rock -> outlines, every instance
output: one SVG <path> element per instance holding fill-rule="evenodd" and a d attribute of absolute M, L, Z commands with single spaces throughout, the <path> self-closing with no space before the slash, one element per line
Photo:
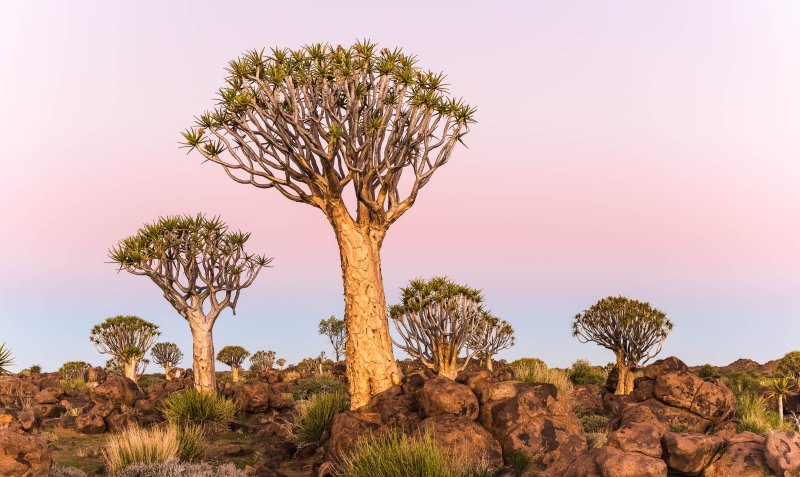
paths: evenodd
<path fill-rule="evenodd" d="M 634 452 L 626 452 L 613 448 L 602 448 L 592 450 L 577 457 L 564 471 L 560 473 L 559 477 L 665 477 L 669 474 L 666 464 L 661 460 Z"/>
<path fill-rule="evenodd" d="M 109 402 L 117 406 L 123 406 L 133 407 L 137 400 L 145 398 L 144 394 L 132 380 L 121 376 L 115 376 L 108 379 L 104 382 L 91 390 L 91 399 L 97 403 Z"/>
<path fill-rule="evenodd" d="M 655 397 L 655 380 L 641 377 L 634 380 L 634 389 L 630 396 L 631 401 L 636 402 L 641 402 Z"/>
<path fill-rule="evenodd" d="M 717 436 L 702 434 L 680 433 L 666 432 L 662 439 L 662 446 L 664 450 L 664 459 L 668 467 L 673 470 L 689 476 L 700 476 L 702 472 L 711 462 L 725 445 L 725 440 Z"/>
<path fill-rule="evenodd" d="M 644 368 L 644 377 L 650 379 L 655 379 L 659 376 L 671 372 L 688 371 L 688 367 L 679 359 L 675 357 L 668 357 L 654 362 Z"/>
<path fill-rule="evenodd" d="M 9 476 L 49 477 L 52 467 L 52 457 L 45 440 L 31 435 L 13 432 L 6 429 L 0 431 L 0 475 Z"/>
<path fill-rule="evenodd" d="M 0 408 L 0 428 L 4 428 L 7 427 L 13 423 L 17 422 L 17 418 L 11 411 L 4 409 Z"/>
<path fill-rule="evenodd" d="M 456 382 L 446 377 L 438 376 L 428 380 L 418 394 L 418 399 L 421 418 L 427 418 L 444 414 L 451 414 L 459 416 L 465 416 L 473 420 L 477 419 L 479 408 L 477 398 L 467 386 Z"/>
<path fill-rule="evenodd" d="M 575 409 L 587 414 L 602 414 L 604 411 L 603 394 L 599 385 L 595 384 L 586 384 L 584 385 L 576 385 L 573 394 L 573 400 Z"/>
<path fill-rule="evenodd" d="M 122 431 L 131 425 L 135 425 L 137 422 L 135 418 L 131 415 L 127 413 L 123 413 L 121 414 L 116 414 L 108 416 L 105 420 L 106 425 L 106 429 L 110 432 L 116 433 Z"/>
<path fill-rule="evenodd" d="M 66 410 L 65 408 L 57 404 L 37 404 L 31 407 L 38 421 L 49 418 L 56 418 L 61 416 Z"/>
<path fill-rule="evenodd" d="M 631 395 L 617 395 L 612 393 L 608 393 L 603 396 L 603 404 L 605 413 L 610 414 L 620 414 L 625 405 L 631 402 Z"/>
<path fill-rule="evenodd" d="M 99 367 L 91 367 L 87 369 L 84 373 L 84 381 L 90 385 L 90 387 L 94 387 L 105 382 L 107 378 L 107 374 L 103 368 L 98 366 Z"/>
<path fill-rule="evenodd" d="M 771 433 L 766 437 L 764 454 L 767 464 L 777 475 L 796 476 L 800 476 L 800 434 L 793 432 L 777 431 Z"/>
<path fill-rule="evenodd" d="M 661 458 L 662 453 L 661 438 L 668 430 L 667 426 L 658 419 L 648 407 L 634 404 L 626 406 L 621 415 L 619 428 L 608 435 L 607 445 L 628 452 L 637 452 L 655 458 Z"/>
<path fill-rule="evenodd" d="M 417 401 L 414 395 L 403 394 L 401 386 L 396 385 L 374 396 L 367 406 L 366 411 L 378 413 L 381 416 L 382 422 L 390 427 L 398 427 L 409 433 L 418 427 L 420 420 L 418 414 L 418 406 Z"/>
<path fill-rule="evenodd" d="M 406 374 L 402 379 L 400 385 L 402 389 L 404 394 L 412 395 L 421 390 L 425 383 L 428 379 L 424 372 L 416 372 L 414 373 Z"/>
<path fill-rule="evenodd" d="M 516 450 L 522 450 L 532 455 L 541 455 L 541 464 L 545 468 L 557 460 L 576 456 L 587 447 L 582 425 L 572 411 L 571 404 L 567 399 L 559 398 L 558 391 L 554 385 L 542 383 L 517 383 L 515 387 L 518 392 L 515 396 L 497 401 L 491 400 L 481 407 L 479 422 L 491 432 L 500 443 L 506 456 Z"/>
<path fill-rule="evenodd" d="M 687 410 L 667 405 L 655 399 L 649 399 L 638 404 L 639 405 L 649 407 L 658 418 L 668 426 L 670 431 L 677 432 L 685 432 L 704 433 L 712 426 L 712 422 L 697 415 Z"/>
<path fill-rule="evenodd" d="M 98 434 L 106 431 L 106 424 L 104 420 L 100 415 L 90 411 L 89 413 L 77 416 L 75 420 L 75 427 L 77 431 L 86 434 Z"/>
<path fill-rule="evenodd" d="M 331 427 L 330 437 L 325 444 L 325 453 L 327 460 L 338 461 L 350 451 L 357 440 L 364 436 L 381 430 L 385 428 L 382 422 L 381 416 L 377 413 L 347 411 L 334 416 Z"/>
<path fill-rule="evenodd" d="M 239 386 L 236 391 L 235 398 L 236 403 L 240 410 L 250 413 L 263 413 L 269 410 L 269 391 L 268 386 L 264 383 L 249 383 Z"/>
<path fill-rule="evenodd" d="M 764 455 L 765 446 L 752 436 L 761 437 L 754 435 L 750 436 L 738 436 L 730 441 L 728 446 L 719 453 L 717 459 L 707 466 L 703 474 L 704 477 L 766 477 L 775 475 L 768 466 Z"/>
<path fill-rule="evenodd" d="M 47 389 L 43 389 L 37 393 L 34 397 L 34 401 L 38 404 L 55 404 L 59 402 L 59 399 L 51 391 Z"/>
<path fill-rule="evenodd" d="M 714 426 L 709 430 L 709 434 L 722 438 L 724 440 L 728 441 L 734 437 L 737 433 L 737 427 L 735 422 L 731 421 L 725 421 L 727 422 L 720 423 Z"/>
<path fill-rule="evenodd" d="M 270 462 L 281 462 L 289 460 L 295 453 L 297 447 L 291 434 L 287 432 L 287 428 L 273 421 L 268 423 L 262 428 L 258 432 L 257 438 L 259 442 L 263 442 L 264 447 L 261 449 L 265 455 L 269 456 Z"/>
<path fill-rule="evenodd" d="M 708 420 L 715 421 L 721 420 L 731 415 L 734 410 L 734 395 L 724 384 L 710 380 L 704 380 L 686 370 L 659 375 L 655 381 L 655 397 L 660 401 L 669 405 L 690 411 Z"/>
<path fill-rule="evenodd" d="M 17 417 L 23 429 L 27 431 L 32 429 L 36 424 L 37 420 L 34 412 L 30 409 L 25 409 L 18 414 Z"/>
<path fill-rule="evenodd" d="M 605 387 L 607 393 L 615 393 L 619 378 L 619 370 L 615 365 L 609 372 L 606 380 Z"/>
<path fill-rule="evenodd" d="M 493 436 L 481 426 L 467 417 L 450 415 L 440 415 L 423 420 L 420 426 L 420 430 L 429 432 L 435 442 L 451 453 L 459 464 L 475 468 L 483 466 L 493 469 L 501 467 L 503 463 L 503 455 L 501 446 Z"/>

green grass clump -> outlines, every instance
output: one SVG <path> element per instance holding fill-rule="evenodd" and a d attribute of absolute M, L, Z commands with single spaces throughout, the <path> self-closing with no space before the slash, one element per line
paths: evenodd
<path fill-rule="evenodd" d="M 103 452 L 104 459 L 109 476 L 115 477 L 126 468 L 138 464 L 144 464 L 163 463 L 177 458 L 179 449 L 178 433 L 173 427 L 144 429 L 133 426 L 118 434 L 114 434 L 107 439 L 105 448 Z"/>
<path fill-rule="evenodd" d="M 330 375 L 318 375 L 310 378 L 304 379 L 298 382 L 292 392 L 293 397 L 296 401 L 308 399 L 315 394 L 326 393 L 334 393 L 336 392 L 347 393 L 347 388 L 346 384 Z"/>
<path fill-rule="evenodd" d="M 528 471 L 533 466 L 533 458 L 530 453 L 523 449 L 513 449 L 507 456 L 508 463 L 514 471 L 516 475 L 521 475 Z"/>
<path fill-rule="evenodd" d="M 583 428 L 586 433 L 590 433 L 607 432 L 610 419 L 606 416 L 594 414 L 586 414 L 579 416 L 579 420 L 581 421 Z"/>
<path fill-rule="evenodd" d="M 196 425 L 187 425 L 178 430 L 178 456 L 180 460 L 190 462 L 198 460 L 202 453 L 205 446 L 205 441 L 206 433 L 203 427 Z"/>
<path fill-rule="evenodd" d="M 567 374 L 561 370 L 548 368 L 541 360 L 533 360 L 520 362 L 524 360 L 516 360 L 512 365 L 512 370 L 515 378 L 521 381 L 535 383 L 546 383 L 554 385 L 560 393 L 569 398 L 573 395 L 574 387 Z"/>
<path fill-rule="evenodd" d="M 604 367 L 591 365 L 587 360 L 577 360 L 572 365 L 568 372 L 569 378 L 573 384 L 580 385 L 595 384 L 601 387 L 604 386 L 607 378 L 607 374 Z"/>
<path fill-rule="evenodd" d="M 791 425 L 781 421 L 777 413 L 768 408 L 764 399 L 754 394 L 746 394 L 737 397 L 736 402 L 736 414 L 740 421 L 737 426 L 737 432 L 745 432 L 747 431 L 764 436 L 775 430 L 792 430 Z"/>
<path fill-rule="evenodd" d="M 376 436 L 370 436 L 359 441 L 351 453 L 345 456 L 335 472 L 336 477 L 459 477 L 465 473 L 453 463 L 447 451 L 438 446 L 428 434 L 420 435 L 407 435 L 396 429 Z"/>
<path fill-rule="evenodd" d="M 193 388 L 182 392 L 172 394 L 165 402 L 164 414 L 169 422 L 178 429 L 184 429 L 188 426 L 197 426 L 208 432 L 217 432 L 225 429 L 235 416 L 236 408 L 234 402 L 223 397 L 199 392 Z"/>
<path fill-rule="evenodd" d="M 753 396 L 758 395 L 763 386 L 763 382 L 764 380 L 762 376 L 753 372 L 739 372 L 726 375 L 723 379 L 725 383 L 737 397 L 747 395 Z"/>
<path fill-rule="evenodd" d="M 297 437 L 299 441 L 306 443 L 315 443 L 320 442 L 325 432 L 329 430 L 334 416 L 348 409 L 348 400 L 347 395 L 341 392 L 323 392 L 325 393 L 316 394 L 306 401 L 302 401 L 298 403 L 295 417 L 295 423 L 297 430 Z"/>

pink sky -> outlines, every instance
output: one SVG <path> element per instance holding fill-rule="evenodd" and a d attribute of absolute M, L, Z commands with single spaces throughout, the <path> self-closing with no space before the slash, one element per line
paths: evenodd
<path fill-rule="evenodd" d="M 162 214 L 203 211 L 222 215 L 232 226 L 253 232 L 251 248 L 276 257 L 275 264 L 243 295 L 238 316 L 221 319 L 216 330 L 217 345 L 240 344 L 251 350 L 273 349 L 292 362 L 327 348 L 315 332 L 318 319 L 343 311 L 338 253 L 329 225 L 317 210 L 282 199 L 277 193 L 233 184 L 219 169 L 178 148 L 179 132 L 211 104 L 227 61 L 247 49 L 322 41 L 347 44 L 364 37 L 417 54 L 423 67 L 447 72 L 452 92 L 478 107 L 478 123 L 451 161 L 423 191 L 417 204 L 388 234 L 382 263 L 390 302 L 409 278 L 442 274 L 484 289 L 490 307 L 518 330 L 518 345 L 503 357 L 538 356 L 557 366 L 585 357 L 602 364 L 612 357 L 604 350 L 569 337 L 569 318 L 603 296 L 621 294 L 650 301 L 667 312 L 676 326 L 663 351 L 694 363 L 725 363 L 745 355 L 765 362 L 799 347 L 800 223 L 800 4 L 793 2 L 506 2 L 408 2 L 385 7 L 379 2 L 307 2 L 299 4 L 180 2 L 0 2 L 0 129 L 2 136 L 0 187 L 0 264 L 0 322 L 21 366 L 37 361 L 51 369 L 70 359 L 103 362 L 87 340 L 90 327 L 111 314 L 137 314 L 162 326 L 165 338 L 189 350 L 188 328 L 146 279 L 120 275 L 104 260 L 107 247 Z"/>

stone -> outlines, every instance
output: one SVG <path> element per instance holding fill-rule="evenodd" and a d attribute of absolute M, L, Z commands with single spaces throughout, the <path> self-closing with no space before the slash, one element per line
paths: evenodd
<path fill-rule="evenodd" d="M 37 393 L 34 397 L 34 401 L 38 404 L 55 404 L 59 402 L 59 400 L 54 394 L 54 393 L 47 389 L 43 389 Z"/>
<path fill-rule="evenodd" d="M 775 475 L 769 467 L 764 456 L 764 445 L 752 440 L 751 436 L 745 436 L 739 440 L 732 442 L 718 454 L 718 458 L 706 467 L 703 473 L 703 477 L 766 477 Z"/>
<path fill-rule="evenodd" d="M 467 417 L 446 414 L 428 418 L 422 421 L 419 429 L 432 435 L 433 440 L 443 448 L 448 450 L 459 464 L 475 468 L 485 466 L 495 470 L 503 465 L 503 455 L 501 446 L 493 436 L 481 426 Z"/>
<path fill-rule="evenodd" d="M 595 384 L 585 384 L 583 385 L 576 385 L 573 394 L 573 400 L 575 409 L 587 414 L 602 414 L 604 411 L 603 394 L 599 385 Z"/>
<path fill-rule="evenodd" d="M 664 450 L 664 459 L 668 467 L 673 470 L 689 476 L 700 476 L 705 468 L 710 464 L 717 454 L 725 445 L 725 440 L 713 435 L 686 433 L 680 433 L 666 432 L 662 438 L 662 446 Z"/>
<path fill-rule="evenodd" d="M 446 414 L 451 414 L 459 416 L 465 416 L 471 419 L 477 419 L 479 407 L 477 398 L 467 386 L 456 382 L 446 377 L 438 376 L 428 380 L 418 394 L 418 399 L 421 417 L 426 418 Z"/>
<path fill-rule="evenodd" d="M 75 418 L 75 427 L 78 432 L 86 434 L 97 434 L 105 432 L 106 428 L 106 424 L 103 418 L 99 414 L 92 412 L 78 416 Z"/>
<path fill-rule="evenodd" d="M 667 358 L 661 359 L 654 362 L 644 368 L 644 377 L 650 379 L 655 379 L 659 376 L 671 372 L 688 371 L 688 367 L 679 359 L 675 357 L 669 357 Z"/>
<path fill-rule="evenodd" d="M 767 464 L 777 475 L 782 475 L 794 477 L 800 476 L 800 435 L 796 432 L 777 431 L 771 433 L 766 437 L 764 454 Z"/>
<path fill-rule="evenodd" d="M 353 447 L 357 440 L 363 437 L 385 429 L 380 414 L 372 412 L 363 412 L 348 411 L 335 415 L 332 421 L 330 436 L 325 445 L 325 451 L 326 459 L 332 461 L 337 461 L 346 455 Z"/>
<path fill-rule="evenodd" d="M 713 422 L 703 418 L 690 411 L 667 405 L 656 399 L 649 399 L 638 404 L 641 406 L 649 407 L 661 422 L 665 423 L 672 432 L 683 432 L 704 433 L 712 426 Z"/>
<path fill-rule="evenodd" d="M 0 475 L 7 476 L 49 477 L 51 472 L 53 463 L 51 454 L 45 440 L 41 438 L 22 433 L 17 433 L 4 428 L 0 433 Z"/>
<path fill-rule="evenodd" d="M 267 384 L 257 382 L 244 384 L 238 387 L 236 391 L 235 398 L 236 403 L 239 409 L 245 412 L 252 413 L 263 413 L 269 410 L 269 388 Z"/>
<path fill-rule="evenodd" d="M 667 467 L 662 460 L 634 452 L 626 452 L 613 448 L 605 447 L 592 450 L 579 456 L 571 462 L 567 468 L 557 474 L 550 473 L 544 474 L 550 477 L 665 477 L 669 474 Z"/>
<path fill-rule="evenodd" d="M 396 427 L 408 432 L 416 429 L 420 421 L 418 413 L 418 406 L 417 401 L 414 395 L 403 394 L 401 386 L 395 385 L 373 397 L 365 409 L 369 412 L 376 412 L 381 416 L 382 422 L 390 427 Z"/>
<path fill-rule="evenodd" d="M 402 378 L 400 385 L 404 393 L 409 395 L 414 394 L 418 391 L 421 390 L 425 383 L 428 379 L 424 372 L 416 372 L 407 374 Z"/>
<path fill-rule="evenodd" d="M 650 457 L 661 458 L 662 453 L 661 438 L 668 429 L 666 425 L 659 420 L 649 407 L 634 404 L 626 406 L 620 418 L 620 426 L 608 435 L 607 445 L 628 452 L 637 452 Z"/>
<path fill-rule="evenodd" d="M 23 429 L 27 431 L 32 429 L 36 425 L 37 421 L 36 417 L 34 413 L 31 409 L 26 409 L 21 411 L 20 411 L 17 417 Z"/>
<path fill-rule="evenodd" d="M 687 371 L 678 371 L 659 375 L 655 381 L 655 397 L 660 401 L 669 405 L 690 411 L 705 419 L 713 421 L 721 420 L 731 415 L 734 410 L 734 395 L 723 383 L 710 380 L 705 380 Z"/>
<path fill-rule="evenodd" d="M 146 397 L 136 384 L 129 379 L 121 376 L 113 376 L 101 384 L 91 390 L 91 400 L 97 403 L 109 402 L 117 406 L 123 406 L 134 407 L 136 401 Z"/>
<path fill-rule="evenodd" d="M 105 382 L 107 378 L 107 374 L 103 367 L 91 367 L 87 369 L 84 373 L 84 381 L 90 385 L 90 387 L 94 387 Z"/>
<path fill-rule="evenodd" d="M 137 423 L 136 419 L 131 414 L 127 413 L 120 414 L 115 414 L 108 416 L 105 420 L 107 432 L 117 433 L 122 431 L 128 427 Z"/>

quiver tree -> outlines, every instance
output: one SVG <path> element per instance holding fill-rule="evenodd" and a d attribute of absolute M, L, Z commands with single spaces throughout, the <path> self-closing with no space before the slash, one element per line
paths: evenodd
<path fill-rule="evenodd" d="M 205 160 L 221 165 L 232 180 L 264 189 L 275 189 L 287 199 L 317 207 L 331 224 L 339 247 L 343 277 L 347 331 L 346 362 L 352 409 L 364 406 L 372 396 L 399 382 L 400 373 L 393 356 L 381 270 L 380 251 L 387 230 L 415 203 L 420 189 L 428 183 L 435 171 L 448 162 L 452 152 L 468 131 L 475 109 L 448 96 L 443 74 L 419 69 L 415 57 L 398 50 L 380 49 L 366 41 L 348 47 L 314 44 L 294 50 L 273 48 L 269 54 L 256 50 L 230 62 L 225 86 L 219 90 L 218 107 L 197 117 L 195 126 L 183 132 L 184 145 L 202 155 Z"/>
<path fill-rule="evenodd" d="M 158 326 L 154 324 L 135 316 L 119 315 L 107 319 L 103 322 L 93 327 L 90 336 L 90 340 L 101 354 L 108 354 L 119 361 L 123 368 L 123 375 L 134 382 L 138 382 L 138 368 L 142 359 L 155 342 L 160 334 Z"/>
<path fill-rule="evenodd" d="M 329 340 L 333 349 L 336 363 L 339 361 L 341 356 L 345 354 L 345 350 L 347 331 L 344 320 L 338 320 L 335 316 L 331 316 L 327 319 L 324 319 L 320 321 L 318 330 L 320 335 L 326 336 Z"/>
<path fill-rule="evenodd" d="M 792 351 L 783 356 L 779 362 L 777 369 L 778 373 L 793 380 L 800 386 L 800 351 Z"/>
<path fill-rule="evenodd" d="M 286 363 L 286 360 L 282 358 L 278 358 L 275 362 L 275 363 L 280 369 L 284 369 L 283 368 Z"/>
<path fill-rule="evenodd" d="M 173 216 L 162 218 L 141 228 L 136 235 L 124 239 L 109 251 L 109 256 L 120 268 L 133 274 L 147 276 L 161 289 L 165 298 L 189 324 L 193 339 L 193 368 L 195 388 L 201 392 L 216 394 L 216 380 L 214 370 L 214 351 L 212 331 L 215 322 L 224 309 L 230 308 L 234 314 L 241 290 L 252 284 L 263 267 L 273 259 L 247 253 L 244 249 L 250 233 L 230 231 L 225 223 L 218 218 L 208 219 L 203 214 L 195 216 Z"/>
<path fill-rule="evenodd" d="M 489 371 L 493 371 L 493 364 L 492 359 L 497 353 L 514 345 L 515 339 L 513 328 L 509 323 L 496 317 L 485 311 L 482 315 L 483 325 L 478 327 L 469 342 L 468 347 L 472 349 L 481 349 L 484 351 L 479 355 L 486 361 L 486 367 Z"/>
<path fill-rule="evenodd" d="M 116 357 L 112 357 L 105 362 L 103 369 L 109 375 L 114 375 L 125 376 L 126 369 L 125 368 L 125 364 Z M 138 361 L 136 368 L 136 375 L 139 376 L 143 374 L 150 362 L 147 358 L 143 358 Z"/>
<path fill-rule="evenodd" d="M 90 364 L 83 361 L 70 361 L 65 363 L 60 367 L 58 372 L 60 381 L 70 381 L 79 380 L 83 381 L 85 372 L 92 366 Z"/>
<path fill-rule="evenodd" d="M 232 380 L 235 384 L 239 382 L 239 373 L 242 365 L 250 354 L 250 353 L 240 346 L 226 346 L 221 349 L 217 355 L 217 360 L 231 367 Z"/>
<path fill-rule="evenodd" d="M 165 369 L 165 380 L 171 380 L 171 370 L 179 365 L 183 358 L 183 354 L 175 343 L 167 342 L 162 342 L 154 345 L 151 352 L 151 355 L 156 363 Z"/>
<path fill-rule="evenodd" d="M 483 299 L 479 290 L 456 284 L 445 277 L 437 277 L 427 281 L 420 279 L 412 280 L 408 287 L 401 289 L 401 303 L 391 307 L 389 312 L 402 341 L 394 343 L 413 358 L 417 359 L 427 368 L 442 376 L 455 379 L 458 372 L 466 368 L 473 356 L 485 351 L 485 344 L 470 349 L 470 344 L 477 344 L 473 337 L 482 332 L 487 323 L 483 318 L 485 313 L 481 306 Z M 463 350 L 467 354 L 459 367 L 458 360 Z"/>
<path fill-rule="evenodd" d="M 605 297 L 588 309 L 576 315 L 572 327 L 572 334 L 583 343 L 591 341 L 614 352 L 618 371 L 618 379 L 615 394 L 629 394 L 633 389 L 634 374 L 632 370 L 650 360 L 660 352 L 664 341 L 674 326 L 664 312 L 653 307 L 648 303 L 621 297 Z"/>
<path fill-rule="evenodd" d="M 272 369 L 275 362 L 276 353 L 273 351 L 258 351 L 252 355 L 250 359 L 251 365 L 249 370 L 262 374 L 267 371 Z"/>

